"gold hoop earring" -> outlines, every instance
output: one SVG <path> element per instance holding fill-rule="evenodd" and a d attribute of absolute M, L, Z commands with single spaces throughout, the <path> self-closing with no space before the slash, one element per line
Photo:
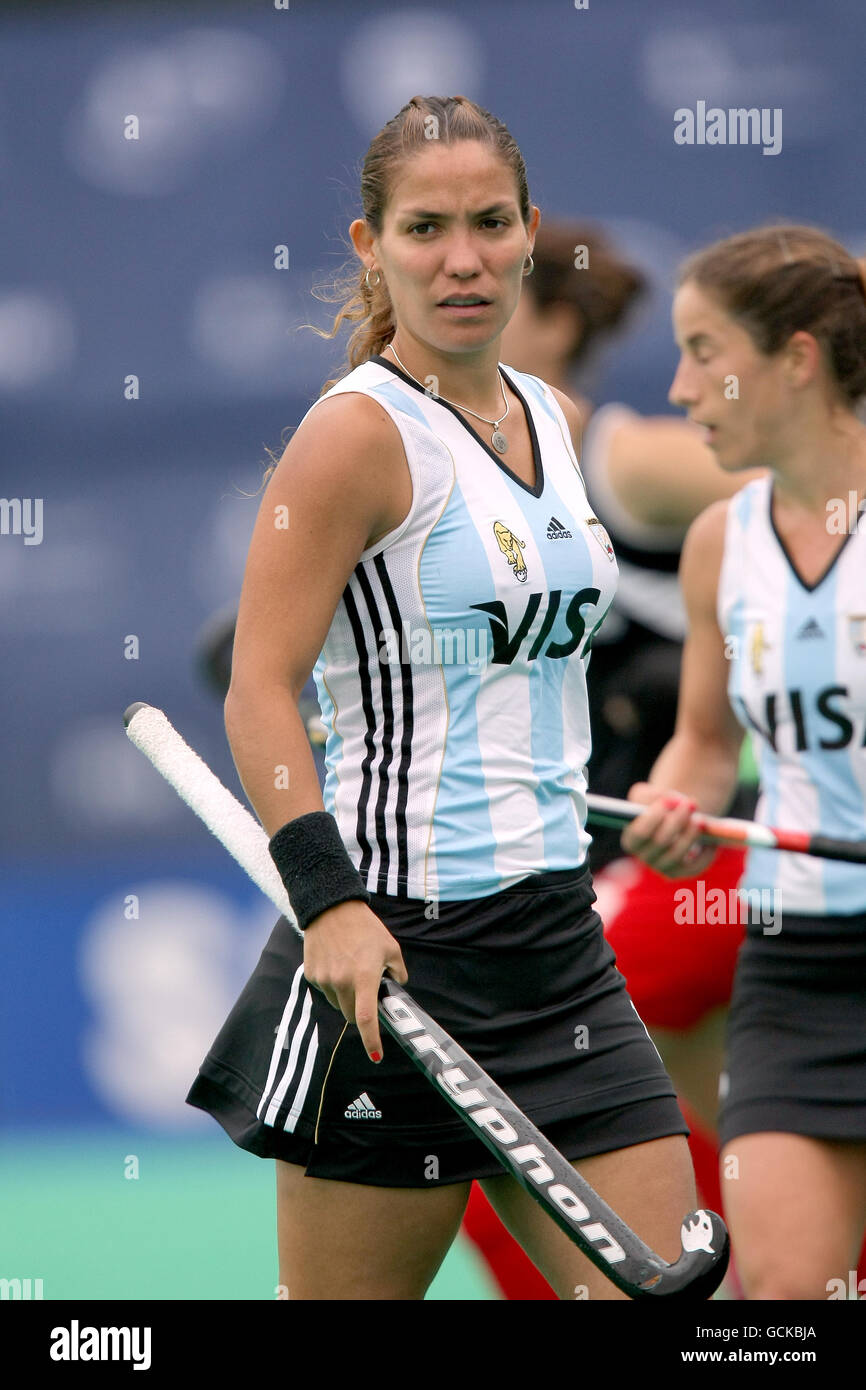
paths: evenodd
<path fill-rule="evenodd" d="M 373 267 L 368 267 L 367 271 L 364 278 L 365 284 L 368 290 L 371 290 L 379 286 L 382 278 L 380 272 L 376 269 L 375 271 L 377 278 L 375 284 L 371 285 L 370 280 L 370 271 L 376 268 Z"/>

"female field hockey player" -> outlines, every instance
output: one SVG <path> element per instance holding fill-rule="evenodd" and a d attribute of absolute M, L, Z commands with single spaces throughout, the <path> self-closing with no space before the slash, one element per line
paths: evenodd
<path fill-rule="evenodd" d="M 645 418 L 618 402 L 595 408 L 576 383 L 607 341 L 619 337 L 645 284 L 642 274 L 620 256 L 602 226 L 582 221 L 545 221 L 539 225 L 533 247 L 533 267 L 502 337 L 502 360 L 568 394 L 578 407 L 584 427 L 580 463 L 592 507 L 611 537 L 620 570 L 615 599 L 593 646 L 593 678 L 588 687 L 593 750 L 587 772 L 590 790 L 623 797 L 634 781 L 645 777 L 674 728 L 684 618 L 675 572 L 687 526 L 711 500 L 734 493 L 742 480 L 722 473 L 697 428 L 673 416 Z M 690 1131 L 689 1142 L 701 1202 L 715 1210 L 721 1207 L 714 1126 L 720 1057 L 717 1020 L 728 1000 L 742 930 L 738 923 L 696 933 L 675 923 L 675 884 L 620 851 L 619 832 L 593 829 L 589 859 L 595 889 L 605 903 L 604 928 L 633 1001 L 666 1062 Z M 499 1220 L 477 1183 L 473 1183 L 463 1223 L 505 1297 L 523 1300 L 554 1298 L 552 1290 Z M 236 610 L 213 615 L 201 638 L 200 663 L 210 685 L 224 700 L 229 686 Z M 708 873 L 708 886 L 729 891 L 741 875 L 744 851 L 723 850 Z M 317 701 L 308 727 L 312 741 L 323 733 Z M 686 1103 L 696 1094 L 709 1097 L 698 1119 Z M 302 716 L 315 688 L 311 677 L 298 701 Z"/>
<path fill-rule="evenodd" d="M 575 456 L 581 421 L 569 399 L 537 378 L 499 366 L 501 335 L 518 302 L 539 221 L 518 147 L 500 121 L 465 98 L 415 98 L 373 139 L 361 173 L 362 216 L 348 229 L 361 264 L 338 320 L 355 320 L 346 374 L 326 387 L 295 433 L 268 485 L 253 534 L 240 604 L 225 724 L 241 779 L 267 833 L 305 939 L 280 920 L 191 1088 L 189 1102 L 213 1113 L 237 1144 L 276 1162 L 280 1278 L 292 1299 L 422 1299 L 460 1224 L 474 1177 L 561 1298 L 621 1296 L 476 1140 L 395 1045 L 382 1047 L 377 1015 L 378 982 L 386 969 L 471 1052 L 636 1232 L 668 1260 L 679 1254 L 679 1222 L 695 1199 L 685 1126 L 668 1077 L 626 992 L 592 903 L 583 771 L 590 749 L 585 676 L 591 638 L 611 603 L 617 574 L 613 552 L 588 503 Z M 328 734 L 324 797 L 295 699 L 313 669 Z M 553 515 L 570 534 L 555 541 L 546 534 Z"/>
<path fill-rule="evenodd" d="M 714 504 L 691 526 L 680 573 L 691 626 L 685 649 L 676 732 L 644 782 L 630 792 L 649 807 L 623 834 L 623 845 L 665 875 L 700 874 L 713 854 L 697 845 L 689 809 L 723 810 L 732 792 L 743 727 L 751 730 L 758 750 L 762 792 L 756 819 L 855 840 L 866 839 L 866 493 L 866 430 L 856 411 L 866 392 L 866 268 L 833 239 L 812 227 L 778 226 L 742 233 L 699 252 L 684 265 L 674 303 L 674 326 L 681 357 L 669 397 L 706 429 L 707 440 L 726 472 L 765 466 L 769 475 L 749 483 L 731 501 Z M 824 1300 L 855 1267 L 866 1222 L 866 877 L 861 866 L 757 849 L 748 856 L 743 888 L 757 891 L 738 961 L 728 1029 L 726 1074 L 720 1117 L 722 1184 L 738 1270 L 748 1298 Z"/>

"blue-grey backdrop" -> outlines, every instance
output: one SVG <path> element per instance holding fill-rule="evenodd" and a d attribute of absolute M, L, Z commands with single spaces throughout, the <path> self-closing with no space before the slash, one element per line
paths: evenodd
<path fill-rule="evenodd" d="M 114 1121 L 176 1129 L 213 1123 L 182 1105 L 187 1084 L 263 941 L 274 914 L 125 739 L 120 714 L 132 699 L 157 703 L 236 791 L 219 705 L 196 672 L 193 649 L 204 620 L 237 597 L 262 468 L 286 426 L 296 424 L 343 353 L 297 325 L 329 320 L 309 291 L 345 259 L 345 229 L 357 210 L 357 170 L 370 137 L 413 93 L 467 94 L 502 117 L 521 144 L 542 213 L 600 219 L 656 284 L 629 337 L 593 369 L 587 387 L 597 400 L 620 398 L 645 411 L 663 410 L 675 357 L 669 326 L 669 289 L 677 259 L 698 243 L 775 216 L 822 223 L 862 254 L 866 229 L 866 180 L 862 179 L 864 36 L 863 0 L 731 0 L 722 7 L 667 0 L 497 0 L 415 3 L 212 3 L 26 5 L 0 17 L 0 386 L 2 498 L 42 502 L 42 535 L 15 533 L 13 509 L 0 540 L 2 967 L 0 971 L 0 1108 L 5 1126 Z M 782 147 L 677 145 L 673 112 L 700 103 L 782 110 Z M 287 247 L 287 268 L 275 269 L 275 246 Z"/>

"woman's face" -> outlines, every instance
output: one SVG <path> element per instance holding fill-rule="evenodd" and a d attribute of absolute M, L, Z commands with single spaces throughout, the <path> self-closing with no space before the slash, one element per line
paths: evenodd
<path fill-rule="evenodd" d="M 705 440 L 722 468 L 730 472 L 773 465 L 785 447 L 796 403 L 785 352 L 767 356 L 757 348 L 748 332 L 730 316 L 716 299 L 688 281 L 676 293 L 673 306 L 674 333 L 681 356 L 669 393 L 670 402 L 687 410 L 689 418 L 705 428 Z"/>
<path fill-rule="evenodd" d="M 528 228 L 521 218 L 514 177 L 502 159 L 479 141 L 462 141 L 446 146 L 434 140 L 400 167 L 391 189 L 380 237 L 352 236 L 360 253 L 368 237 L 375 265 L 385 277 L 398 330 L 444 353 L 468 353 L 482 349 L 499 338 L 519 300 L 525 259 L 533 243 L 540 212 L 535 207 Z M 460 308 L 444 302 L 456 298 L 482 299 L 482 303 Z"/>

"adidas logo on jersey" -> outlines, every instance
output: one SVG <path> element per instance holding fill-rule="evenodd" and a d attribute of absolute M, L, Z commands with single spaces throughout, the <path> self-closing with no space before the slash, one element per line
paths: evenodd
<path fill-rule="evenodd" d="M 382 1111 L 376 1108 L 368 1094 L 365 1092 L 347 1107 L 344 1114 L 347 1119 L 382 1119 Z"/>
<path fill-rule="evenodd" d="M 566 529 L 559 520 L 551 516 L 547 531 L 547 539 L 572 538 L 572 532 Z"/>
<path fill-rule="evenodd" d="M 823 638 L 825 634 L 820 626 L 814 617 L 810 617 L 799 629 L 796 634 L 796 639 Z"/>

